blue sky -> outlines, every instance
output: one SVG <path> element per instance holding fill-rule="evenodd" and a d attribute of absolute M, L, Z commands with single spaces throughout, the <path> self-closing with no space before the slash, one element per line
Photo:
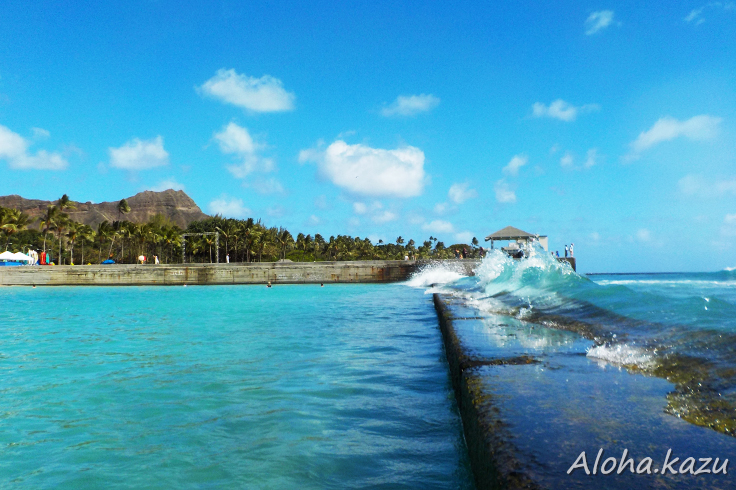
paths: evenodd
<path fill-rule="evenodd" d="M 497 2 L 266 2 L 48 2 L 32 4 L 12 1 L 0 5 L 0 195 L 17 194 L 30 198 L 55 199 L 65 192 L 77 201 L 116 201 L 145 189 L 183 188 L 207 213 L 260 218 L 268 225 L 283 225 L 295 233 L 348 234 L 392 241 L 399 235 L 421 241 L 433 234 L 448 244 L 481 237 L 508 225 L 549 236 L 552 250 L 573 242 L 581 271 L 672 271 L 717 270 L 736 265 L 736 4 L 732 2 Z"/>

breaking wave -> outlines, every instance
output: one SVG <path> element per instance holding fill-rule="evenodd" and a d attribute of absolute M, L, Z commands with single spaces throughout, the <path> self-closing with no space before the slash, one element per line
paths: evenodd
<path fill-rule="evenodd" d="M 585 355 L 590 359 L 619 366 L 672 380 L 678 397 L 670 397 L 670 412 L 686 417 L 683 407 L 697 407 L 697 413 L 719 413 L 736 424 L 736 268 L 704 273 L 607 275 L 586 277 L 576 273 L 567 262 L 559 261 L 537 245 L 522 259 L 512 259 L 501 251 L 491 250 L 470 274 L 468 266 L 454 262 L 430 264 L 413 276 L 407 284 L 416 287 L 432 287 L 429 291 L 448 295 L 483 315 L 513 318 L 508 324 L 534 325 L 573 332 L 592 342 Z M 695 421 L 702 426 L 712 422 Z M 717 405 L 717 410 L 710 403 L 717 399 Z"/>

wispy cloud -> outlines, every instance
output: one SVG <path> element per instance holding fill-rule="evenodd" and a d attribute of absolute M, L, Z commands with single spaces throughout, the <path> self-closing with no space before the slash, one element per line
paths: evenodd
<path fill-rule="evenodd" d="M 590 168 L 596 165 L 598 159 L 598 155 L 597 151 L 599 151 L 595 148 L 593 148 L 588 150 L 586 155 L 586 159 L 583 165 L 585 169 L 586 168 Z"/>
<path fill-rule="evenodd" d="M 703 17 L 703 13 L 706 9 L 710 9 L 722 11 L 736 11 L 736 3 L 732 2 L 710 2 L 700 7 L 692 10 L 684 19 L 685 22 L 690 24 L 699 25 L 705 22 L 705 18 Z"/>
<path fill-rule="evenodd" d="M 603 10 L 591 13 L 585 22 L 585 31 L 586 35 L 593 35 L 609 27 L 614 22 L 614 12 L 610 10 Z"/>
<path fill-rule="evenodd" d="M 369 196 L 380 196 L 406 198 L 420 195 L 423 191 L 426 179 L 424 168 L 424 153 L 418 148 L 407 146 L 391 150 L 370 147 L 362 144 L 349 145 L 341 140 L 337 140 L 323 151 L 312 149 L 300 151 L 299 162 L 313 161 L 317 163 L 320 173 L 334 184 L 354 194 Z"/>
<path fill-rule="evenodd" d="M 164 148 L 163 138 L 160 135 L 150 140 L 142 140 L 135 138 L 118 148 L 109 148 L 110 166 L 117 168 L 134 171 L 145 170 L 168 165 L 169 161 L 169 154 Z"/>
<path fill-rule="evenodd" d="M 59 153 L 50 153 L 45 150 L 40 150 L 33 154 L 28 151 L 29 147 L 32 143 L 8 128 L 4 126 L 0 125 L 0 160 L 5 160 L 10 168 L 21 170 L 63 170 L 67 168 L 68 164 L 67 160 Z"/>
<path fill-rule="evenodd" d="M 381 224 L 392 221 L 398 220 L 398 215 L 391 211 L 385 210 L 385 211 L 378 213 L 371 217 L 371 219 L 374 223 Z"/>
<path fill-rule="evenodd" d="M 448 196 L 451 201 L 457 204 L 461 204 L 470 199 L 477 197 L 477 191 L 469 187 L 469 183 L 454 183 L 450 188 L 448 192 Z"/>
<path fill-rule="evenodd" d="M 433 233 L 453 233 L 455 230 L 454 226 L 450 222 L 442 220 L 435 220 L 425 224 L 421 226 L 423 230 Z"/>
<path fill-rule="evenodd" d="M 243 185 L 250 188 L 262 195 L 286 194 L 286 191 L 280 181 L 273 177 L 268 178 L 258 177 L 251 182 Z"/>
<path fill-rule="evenodd" d="M 561 157 L 560 162 L 561 167 L 566 168 L 570 168 L 574 167 L 574 159 L 573 155 L 569 152 L 567 152 Z"/>
<path fill-rule="evenodd" d="M 509 162 L 501 171 L 506 175 L 513 176 L 517 176 L 521 167 L 522 167 L 528 163 L 528 157 L 525 155 L 515 155 Z"/>
<path fill-rule="evenodd" d="M 500 179 L 495 183 L 494 188 L 496 198 L 497 202 L 502 203 L 515 203 L 517 199 L 516 195 L 509 185 L 504 179 Z"/>
<path fill-rule="evenodd" d="M 707 179 L 702 175 L 696 174 L 690 174 L 685 176 L 678 181 L 678 187 L 681 193 L 687 196 L 697 197 L 703 199 L 709 199 L 718 198 L 728 194 L 736 196 L 736 177 L 713 179 L 715 178 Z"/>
<path fill-rule="evenodd" d="M 161 181 L 161 182 L 150 188 L 150 190 L 158 192 L 164 191 L 169 189 L 176 190 L 184 190 L 186 186 L 176 181 L 172 178 Z"/>
<path fill-rule="evenodd" d="M 631 153 L 624 158 L 630 160 L 636 159 L 640 153 L 660 143 L 682 137 L 692 140 L 700 141 L 711 139 L 717 136 L 723 118 L 707 115 L 698 115 L 684 121 L 681 121 L 671 117 L 665 117 L 661 118 L 648 130 L 641 133 L 636 140 L 630 143 Z"/>
<path fill-rule="evenodd" d="M 463 231 L 463 232 L 456 233 L 454 236 L 455 240 L 459 243 L 470 244 L 474 236 L 471 232 L 467 231 Z"/>
<path fill-rule="evenodd" d="M 219 198 L 212 201 L 209 205 L 209 211 L 213 214 L 218 214 L 224 217 L 235 218 L 246 218 L 251 214 L 251 210 L 244 206 L 243 200 L 238 198 L 231 198 L 226 195 L 224 195 Z"/>
<path fill-rule="evenodd" d="M 34 127 L 31 130 L 33 134 L 33 139 L 40 140 L 48 139 L 50 137 L 50 133 L 49 131 L 42 128 Z"/>
<path fill-rule="evenodd" d="M 533 117 L 541 118 L 544 117 L 552 118 L 567 122 L 574 121 L 578 115 L 595 111 L 600 110 L 599 104 L 587 104 L 580 106 L 574 106 L 561 99 L 557 99 L 548 105 L 540 102 L 533 103 L 532 112 Z"/>
<path fill-rule="evenodd" d="M 412 116 L 420 113 L 427 112 L 438 106 L 440 102 L 440 99 L 431 94 L 419 94 L 421 95 L 398 96 L 395 101 L 381 110 L 381 114 L 386 117 L 399 116 Z"/>
<path fill-rule="evenodd" d="M 732 214 L 727 214 L 725 215 L 721 229 L 721 234 L 725 236 L 732 237 L 736 237 L 736 213 Z"/>
<path fill-rule="evenodd" d="M 560 159 L 560 165 L 563 169 L 572 170 L 582 170 L 591 168 L 597 164 L 599 156 L 597 148 L 592 148 L 587 151 L 585 159 L 581 165 L 575 165 L 575 156 L 570 152 L 565 152 L 563 156 Z"/>
<path fill-rule="evenodd" d="M 268 173 L 275 169 L 275 165 L 272 159 L 260 157 L 259 152 L 265 145 L 255 141 L 246 128 L 232 122 L 227 125 L 219 132 L 213 135 L 223 153 L 234 155 L 237 160 L 237 164 L 232 164 L 227 166 L 228 171 L 236 178 L 244 178 L 254 172 Z"/>
<path fill-rule="evenodd" d="M 253 112 L 273 112 L 290 111 L 294 109 L 295 94 L 285 90 L 282 81 L 269 75 L 265 75 L 259 78 L 251 77 L 244 74 L 239 74 L 233 69 L 228 70 L 220 69 L 215 76 L 204 83 L 198 90 L 206 95 Z"/>

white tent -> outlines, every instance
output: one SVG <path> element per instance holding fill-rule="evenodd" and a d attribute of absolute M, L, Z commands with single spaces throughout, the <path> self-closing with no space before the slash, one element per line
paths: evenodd
<path fill-rule="evenodd" d="M 30 263 L 34 260 L 32 258 L 20 252 L 16 253 L 9 252 L 8 250 L 4 252 L 0 253 L 0 260 L 3 260 L 17 262 L 26 262 Z"/>

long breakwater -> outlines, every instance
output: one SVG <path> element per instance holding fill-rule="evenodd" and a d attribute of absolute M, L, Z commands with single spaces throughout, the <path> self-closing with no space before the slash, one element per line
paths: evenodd
<path fill-rule="evenodd" d="M 0 267 L 0 286 L 85 286 L 104 285 L 108 286 L 197 285 L 265 284 L 369 283 L 383 283 L 404 281 L 426 261 L 377 260 L 367 261 L 294 262 L 219 264 L 126 265 L 49 266 L 27 267 Z M 461 268 L 466 268 L 469 272 L 478 262 L 473 260 L 456 261 Z"/>

